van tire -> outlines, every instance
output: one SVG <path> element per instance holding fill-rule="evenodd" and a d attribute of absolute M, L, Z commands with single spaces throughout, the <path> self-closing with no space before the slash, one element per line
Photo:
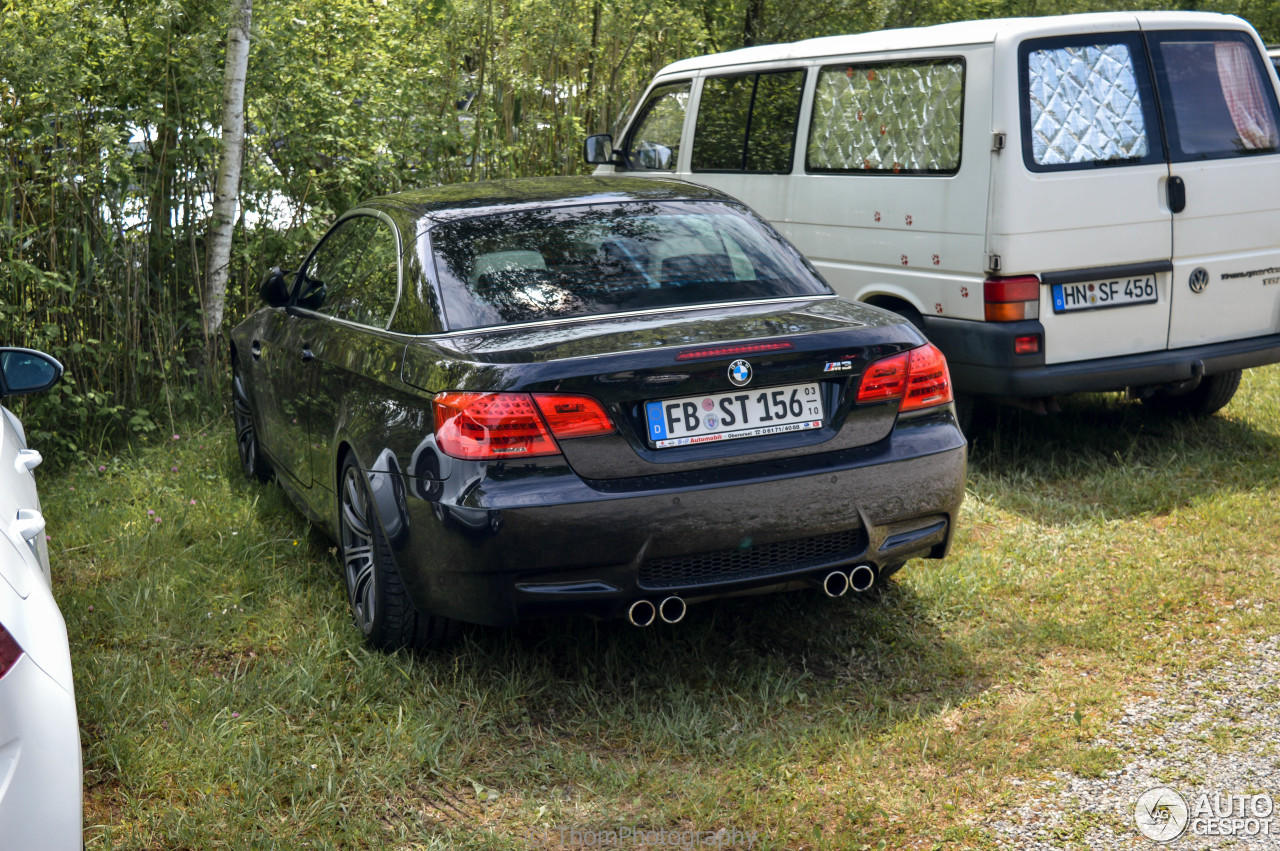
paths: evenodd
<path fill-rule="evenodd" d="M 1146 404 L 1154 410 L 1164 414 L 1206 417 L 1216 413 L 1228 404 L 1238 389 L 1243 371 L 1238 369 L 1204 377 L 1193 390 L 1178 394 L 1170 394 L 1159 392 L 1145 400 Z"/>
<path fill-rule="evenodd" d="M 923 334 L 925 333 L 922 315 L 914 306 L 904 300 L 881 296 L 868 298 L 867 303 L 879 308 L 895 313 L 908 321 Z"/>

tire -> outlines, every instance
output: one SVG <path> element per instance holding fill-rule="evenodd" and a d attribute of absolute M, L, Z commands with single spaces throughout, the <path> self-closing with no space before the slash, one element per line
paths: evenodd
<path fill-rule="evenodd" d="M 419 612 L 408 595 L 389 545 L 373 510 L 367 475 L 360 468 L 353 455 L 348 454 L 342 463 L 338 499 L 339 552 L 350 605 L 355 623 L 371 646 L 384 651 L 429 649 L 445 646 L 457 636 L 460 625 L 456 620 Z"/>
<path fill-rule="evenodd" d="M 1206 417 L 1216 413 L 1228 404 L 1238 389 L 1242 375 L 1242 370 L 1233 370 L 1205 377 L 1195 388 L 1185 393 L 1173 394 L 1158 392 L 1145 400 L 1145 404 L 1153 410 L 1164 414 Z"/>
<path fill-rule="evenodd" d="M 261 454 L 252 411 L 243 378 L 237 367 L 233 364 L 232 408 L 238 454 L 242 470 L 248 478 L 265 482 L 271 478 L 271 466 Z"/>

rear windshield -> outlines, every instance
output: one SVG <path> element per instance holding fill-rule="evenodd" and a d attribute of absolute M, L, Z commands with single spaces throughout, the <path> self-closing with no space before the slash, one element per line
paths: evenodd
<path fill-rule="evenodd" d="M 429 233 L 448 326 L 452 330 L 709 303 L 826 294 L 831 291 L 801 256 L 780 235 L 741 208 L 717 202 L 634 202 L 529 210 L 460 220 L 439 225 Z"/>

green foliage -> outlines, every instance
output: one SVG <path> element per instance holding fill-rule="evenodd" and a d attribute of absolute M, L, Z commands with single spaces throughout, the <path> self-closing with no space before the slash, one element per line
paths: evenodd
<path fill-rule="evenodd" d="M 970 18 L 1143 7 L 1137 0 L 821 0 L 805 4 L 760 0 L 630 0 L 276 0 L 256 3 L 247 88 L 247 148 L 225 316 L 229 327 L 255 308 L 257 280 L 271 264 L 293 268 L 334 215 L 362 198 L 413 187 L 485 178 L 579 173 L 581 137 L 618 126 L 655 70 L 678 58 L 757 43 Z M 61 391 L 24 403 L 33 428 L 80 452 L 224 404 L 223 342 L 203 339 L 199 296 L 220 134 L 222 68 L 230 6 L 220 0 L 8 0 L 0 25 L 0 341 L 47 349 L 69 367 Z M 1280 7 L 1269 0 L 1182 0 L 1181 6 L 1241 13 L 1271 39 L 1280 39 Z"/>

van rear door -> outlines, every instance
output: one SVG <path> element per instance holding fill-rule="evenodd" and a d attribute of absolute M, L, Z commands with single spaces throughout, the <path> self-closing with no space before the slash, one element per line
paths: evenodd
<path fill-rule="evenodd" d="M 1173 183 L 1173 274 L 1168 345 L 1170 349 L 1270 334 L 1280 330 L 1280 121 L 1272 72 L 1266 65 L 1262 46 L 1251 32 L 1223 30 L 1152 30 L 1146 32 L 1158 89 Z"/>
<path fill-rule="evenodd" d="M 1077 32 L 1031 39 L 997 50 L 997 81 L 995 115 L 997 132 L 1020 125 L 1019 141 L 994 154 L 989 236 L 991 253 L 1000 257 L 1000 275 L 1038 275 L 1042 283 L 1038 317 L 1045 330 L 1045 363 L 1055 364 L 1165 349 L 1170 317 L 1171 215 L 1166 199 L 1168 173 L 1155 97 L 1141 36 L 1131 25 L 1129 30 Z M 1004 63 L 1017 62 L 1016 73 Z"/>

